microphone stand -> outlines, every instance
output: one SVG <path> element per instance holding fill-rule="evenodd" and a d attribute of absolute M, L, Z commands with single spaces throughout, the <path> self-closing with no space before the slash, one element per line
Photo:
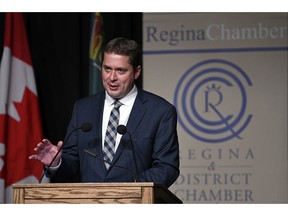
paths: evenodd
<path fill-rule="evenodd" d="M 115 164 L 116 163 L 112 163 L 108 161 L 107 161 L 101 157 L 96 154 L 95 154 L 90 151 L 86 149 L 83 150 L 83 151 L 91 156 L 100 160 L 104 162 L 109 164 L 111 167 L 112 168 L 113 166 L 123 169 L 127 170 L 133 178 L 133 179 L 135 183 L 137 182 L 136 179 L 135 175 L 134 175 L 132 171 L 131 173 L 131 170 L 123 166 Z"/>

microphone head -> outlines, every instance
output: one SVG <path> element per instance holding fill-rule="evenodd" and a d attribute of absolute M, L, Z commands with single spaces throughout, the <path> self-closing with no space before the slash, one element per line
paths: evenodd
<path fill-rule="evenodd" d="M 127 131 L 127 127 L 123 125 L 118 125 L 117 130 L 118 133 L 122 135 L 124 135 Z"/>
<path fill-rule="evenodd" d="M 81 127 L 82 131 L 87 132 L 89 132 L 92 128 L 92 124 L 88 122 L 86 122 L 82 124 Z"/>

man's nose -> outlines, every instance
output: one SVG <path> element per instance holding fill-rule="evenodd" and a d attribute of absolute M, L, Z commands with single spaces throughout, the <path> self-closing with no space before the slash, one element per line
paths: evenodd
<path fill-rule="evenodd" d="M 117 72 L 114 70 L 112 70 L 110 77 L 111 80 L 117 80 Z"/>

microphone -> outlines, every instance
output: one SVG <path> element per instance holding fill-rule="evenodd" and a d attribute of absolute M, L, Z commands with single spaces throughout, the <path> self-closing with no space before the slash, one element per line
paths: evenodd
<path fill-rule="evenodd" d="M 118 133 L 122 135 L 124 135 L 127 131 L 127 127 L 123 125 L 118 125 L 117 130 Z"/>
<path fill-rule="evenodd" d="M 128 131 L 126 126 L 124 125 L 118 125 L 117 130 L 118 133 L 122 135 L 126 134 L 127 133 L 128 133 L 131 144 L 132 153 L 135 167 L 136 173 L 136 177 L 137 177 L 139 173 L 138 170 L 136 159 L 134 145 L 132 141 L 131 133 Z M 137 180 L 139 179 L 137 178 L 136 178 Z"/>
<path fill-rule="evenodd" d="M 39 181 L 39 183 L 41 183 L 44 177 L 47 173 L 52 164 L 60 152 L 67 141 L 74 132 L 80 129 L 84 132 L 89 132 L 92 128 L 92 124 L 88 122 L 83 123 L 80 127 L 76 128 L 75 128 L 71 131 L 67 137 L 63 142 L 62 146 L 60 147 L 58 151 L 55 155 L 50 163 L 46 168 L 45 173 L 44 171 Z"/>
<path fill-rule="evenodd" d="M 109 164 L 112 168 L 112 166 L 127 170 L 133 178 L 134 182 L 137 182 L 136 179 L 135 175 L 131 172 L 131 170 L 125 167 L 114 163 L 114 164 L 108 161 L 107 161 L 101 157 L 96 154 L 95 154 L 90 151 L 86 149 L 83 150 L 83 151 L 89 154 L 89 155 L 102 161 Z"/>
<path fill-rule="evenodd" d="M 82 124 L 81 127 L 82 131 L 85 132 L 89 132 L 92 128 L 92 124 L 88 122 L 86 122 Z M 77 129 L 79 129 L 78 127 Z"/>

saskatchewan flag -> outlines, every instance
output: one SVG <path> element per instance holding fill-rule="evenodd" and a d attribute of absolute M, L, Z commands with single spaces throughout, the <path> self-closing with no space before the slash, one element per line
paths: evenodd
<path fill-rule="evenodd" d="M 104 35 L 103 34 L 102 27 L 103 23 L 101 15 L 99 12 L 97 12 L 91 15 L 91 31 L 90 46 L 89 53 L 90 63 L 89 84 L 89 95 L 94 94 L 102 90 L 103 90 L 102 80 L 101 76 L 101 72 L 102 52 Z"/>

